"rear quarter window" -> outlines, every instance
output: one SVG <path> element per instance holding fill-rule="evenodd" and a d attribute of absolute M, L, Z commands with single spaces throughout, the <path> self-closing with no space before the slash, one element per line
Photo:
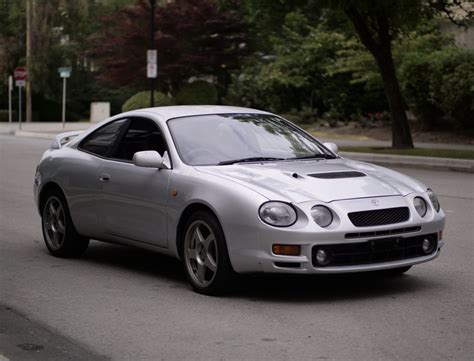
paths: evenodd
<path fill-rule="evenodd" d="M 84 139 L 79 145 L 79 149 L 99 156 L 106 157 L 112 149 L 112 148 L 124 127 L 127 123 L 127 119 L 123 119 L 111 123 L 104 126 L 95 131 Z"/>

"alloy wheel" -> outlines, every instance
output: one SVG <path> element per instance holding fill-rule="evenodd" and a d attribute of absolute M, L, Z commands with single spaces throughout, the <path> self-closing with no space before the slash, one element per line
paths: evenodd
<path fill-rule="evenodd" d="M 52 249 L 56 250 L 60 249 L 65 240 L 66 234 L 66 221 L 65 212 L 62 204 L 60 200 L 56 197 L 52 197 L 48 199 L 43 212 L 43 226 L 46 240 L 48 244 Z"/>
<path fill-rule="evenodd" d="M 194 282 L 201 287 L 207 287 L 214 279 L 216 275 L 218 264 L 218 257 L 216 237 L 210 226 L 202 220 L 197 220 L 188 227 L 185 238 L 185 243 L 184 254 L 186 266 Z"/>

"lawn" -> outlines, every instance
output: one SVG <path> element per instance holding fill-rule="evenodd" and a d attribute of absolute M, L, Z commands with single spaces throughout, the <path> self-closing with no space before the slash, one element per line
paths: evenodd
<path fill-rule="evenodd" d="M 387 154 L 428 157 L 454 158 L 457 159 L 474 159 L 474 150 L 443 149 L 422 148 L 408 149 L 396 149 L 384 147 L 369 147 L 347 146 L 342 146 L 338 149 L 343 152 L 359 152 L 364 153 Z"/>

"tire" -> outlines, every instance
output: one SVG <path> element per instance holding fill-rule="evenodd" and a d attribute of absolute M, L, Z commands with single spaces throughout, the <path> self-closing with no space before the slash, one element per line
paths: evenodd
<path fill-rule="evenodd" d="M 50 253 L 54 256 L 64 258 L 68 258 L 81 256 L 86 250 L 89 244 L 89 239 L 81 236 L 77 232 L 73 224 L 64 195 L 59 191 L 52 191 L 45 195 L 46 199 L 41 211 L 42 219 L 41 221 L 44 241 Z"/>
<path fill-rule="evenodd" d="M 412 266 L 404 266 L 406 267 L 401 267 L 390 269 L 385 270 L 381 271 L 382 274 L 390 276 L 399 276 L 405 273 L 409 270 L 410 270 Z"/>
<path fill-rule="evenodd" d="M 208 211 L 197 211 L 189 217 L 184 228 L 184 237 L 181 250 L 185 274 L 189 282 L 195 291 L 202 294 L 211 295 L 220 295 L 228 291 L 233 278 L 234 272 L 230 263 L 228 252 L 223 231 L 216 217 Z"/>

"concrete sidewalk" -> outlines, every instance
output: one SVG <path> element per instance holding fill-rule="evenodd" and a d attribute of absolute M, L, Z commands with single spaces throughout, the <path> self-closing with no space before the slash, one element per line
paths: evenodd
<path fill-rule="evenodd" d="M 0 122 L 0 134 L 7 134 L 26 137 L 33 137 L 51 139 L 56 135 L 63 132 L 80 130 L 84 130 L 97 123 L 85 122 L 75 122 L 65 123 L 64 129 L 61 122 L 44 122 L 22 123 L 20 131 L 18 122 L 9 123 L 5 122 Z"/>
<path fill-rule="evenodd" d="M 392 155 L 365 153 L 347 152 L 341 152 L 342 156 L 353 159 L 377 164 L 387 166 L 403 166 L 419 168 L 457 171 L 474 173 L 474 160 L 431 157 Z M 65 123 L 64 129 L 61 122 L 38 122 L 34 123 L 22 123 L 22 130 L 19 129 L 18 123 L 0 123 L 0 134 L 6 134 L 23 137 L 51 139 L 57 134 L 64 132 L 80 130 L 84 130 L 97 123 L 83 122 L 77 122 Z M 335 143 L 342 146 L 390 147 L 390 141 L 344 139 L 342 138 L 334 139 L 320 137 L 322 141 Z M 422 148 L 456 149 L 469 150 L 474 150 L 474 145 L 452 144 L 424 143 L 415 143 L 415 147 Z"/>

